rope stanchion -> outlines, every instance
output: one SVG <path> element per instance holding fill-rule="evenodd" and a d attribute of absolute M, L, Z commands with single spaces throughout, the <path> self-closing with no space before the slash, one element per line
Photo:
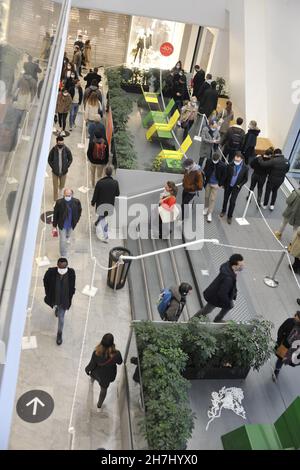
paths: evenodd
<path fill-rule="evenodd" d="M 271 277 L 267 276 L 264 279 L 264 283 L 269 287 L 273 288 L 277 288 L 279 286 L 279 282 L 280 281 L 276 280 L 276 275 L 279 269 L 286 254 L 286 252 L 283 252 L 277 264 L 274 272 L 272 276 Z"/>
<path fill-rule="evenodd" d="M 204 120 L 205 115 L 203 114 L 202 113 L 202 118 L 199 129 L 198 134 L 194 136 L 194 141 L 198 141 L 200 142 L 202 141 L 201 134 L 203 128 Z M 199 114 L 201 115 L 200 112 Z"/>
<path fill-rule="evenodd" d="M 68 431 L 70 435 L 69 438 L 69 450 L 74 450 L 75 448 L 75 431 L 74 427 L 69 427 Z"/>
<path fill-rule="evenodd" d="M 83 124 L 82 131 L 81 142 L 77 144 L 77 147 L 83 149 L 85 149 L 86 143 L 86 123 L 84 117 L 83 118 Z"/>
<path fill-rule="evenodd" d="M 240 225 L 243 226 L 250 225 L 248 221 L 246 220 L 246 216 L 248 211 L 251 200 L 253 196 L 253 190 L 252 192 L 249 188 L 249 194 L 247 202 L 242 218 L 236 218 L 236 222 Z"/>

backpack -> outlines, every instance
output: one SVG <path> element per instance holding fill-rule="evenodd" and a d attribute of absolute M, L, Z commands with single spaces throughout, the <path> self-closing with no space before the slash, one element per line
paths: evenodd
<path fill-rule="evenodd" d="M 241 146 L 243 139 L 243 135 L 239 132 L 234 132 L 232 135 L 229 143 L 229 147 L 236 150 L 239 150 Z"/>
<path fill-rule="evenodd" d="M 100 161 L 104 161 L 106 156 L 106 145 L 103 140 L 98 143 L 94 143 L 93 148 L 93 159 L 96 160 Z"/>
<path fill-rule="evenodd" d="M 163 289 L 160 294 L 157 307 L 159 313 L 162 320 L 166 320 L 165 319 L 166 312 L 168 308 L 169 307 L 173 296 L 171 291 L 169 290 L 171 289 Z"/>

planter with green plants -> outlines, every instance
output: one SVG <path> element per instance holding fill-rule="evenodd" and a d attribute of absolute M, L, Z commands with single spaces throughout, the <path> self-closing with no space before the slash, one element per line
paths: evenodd
<path fill-rule="evenodd" d="M 120 168 L 131 169 L 135 169 L 137 165 L 137 156 L 134 147 L 134 139 L 132 134 L 128 131 L 127 126 L 129 116 L 133 109 L 133 103 L 132 101 L 121 88 L 122 77 L 121 74 L 121 68 L 106 69 L 106 73 L 108 84 L 109 104 L 112 111 L 114 134 L 114 142 L 116 155 L 117 165 Z"/>
<path fill-rule="evenodd" d="M 215 81 L 216 81 L 217 85 L 216 89 L 217 89 L 218 94 L 219 98 L 224 98 L 229 99 L 229 94 L 226 90 L 225 88 L 226 86 L 226 82 L 224 78 L 222 77 L 217 77 Z"/>
<path fill-rule="evenodd" d="M 145 405 L 145 420 L 143 431 L 151 449 L 161 449 L 166 450 L 186 448 L 186 443 L 192 434 L 194 417 L 189 405 L 188 392 L 189 380 L 198 379 L 244 379 L 251 368 L 259 370 L 273 353 L 274 343 L 271 337 L 272 322 L 260 319 L 253 320 L 247 324 L 238 324 L 234 322 L 229 322 L 222 325 L 209 324 L 206 318 L 193 319 L 185 324 L 155 324 L 151 322 L 134 323 L 134 327 L 141 367 L 143 392 Z"/>

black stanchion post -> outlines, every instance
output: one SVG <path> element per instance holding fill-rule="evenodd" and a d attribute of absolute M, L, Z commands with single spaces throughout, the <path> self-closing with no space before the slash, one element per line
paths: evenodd
<path fill-rule="evenodd" d="M 110 251 L 109 256 L 109 269 L 107 279 L 107 285 L 113 289 L 116 290 L 120 289 L 124 287 L 131 262 L 131 260 L 125 260 L 119 258 L 122 256 L 131 256 L 130 251 L 123 247 L 115 247 Z"/>
<path fill-rule="evenodd" d="M 281 256 L 279 261 L 276 266 L 274 274 L 273 273 L 272 277 L 266 276 L 264 279 L 264 283 L 269 287 L 273 288 L 277 288 L 279 285 L 279 281 L 276 280 L 275 277 L 278 271 L 285 256 L 286 252 L 284 251 Z"/>

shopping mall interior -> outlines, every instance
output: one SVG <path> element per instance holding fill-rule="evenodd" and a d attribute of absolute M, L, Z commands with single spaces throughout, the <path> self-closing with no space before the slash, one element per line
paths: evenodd
<path fill-rule="evenodd" d="M 300 189 L 300 64 L 293 50 L 298 41 L 299 0 L 239 0 L 142 2 L 137 0 L 0 0 L 0 449 L 19 450 L 279 450 L 300 448 L 300 320 Z"/>

